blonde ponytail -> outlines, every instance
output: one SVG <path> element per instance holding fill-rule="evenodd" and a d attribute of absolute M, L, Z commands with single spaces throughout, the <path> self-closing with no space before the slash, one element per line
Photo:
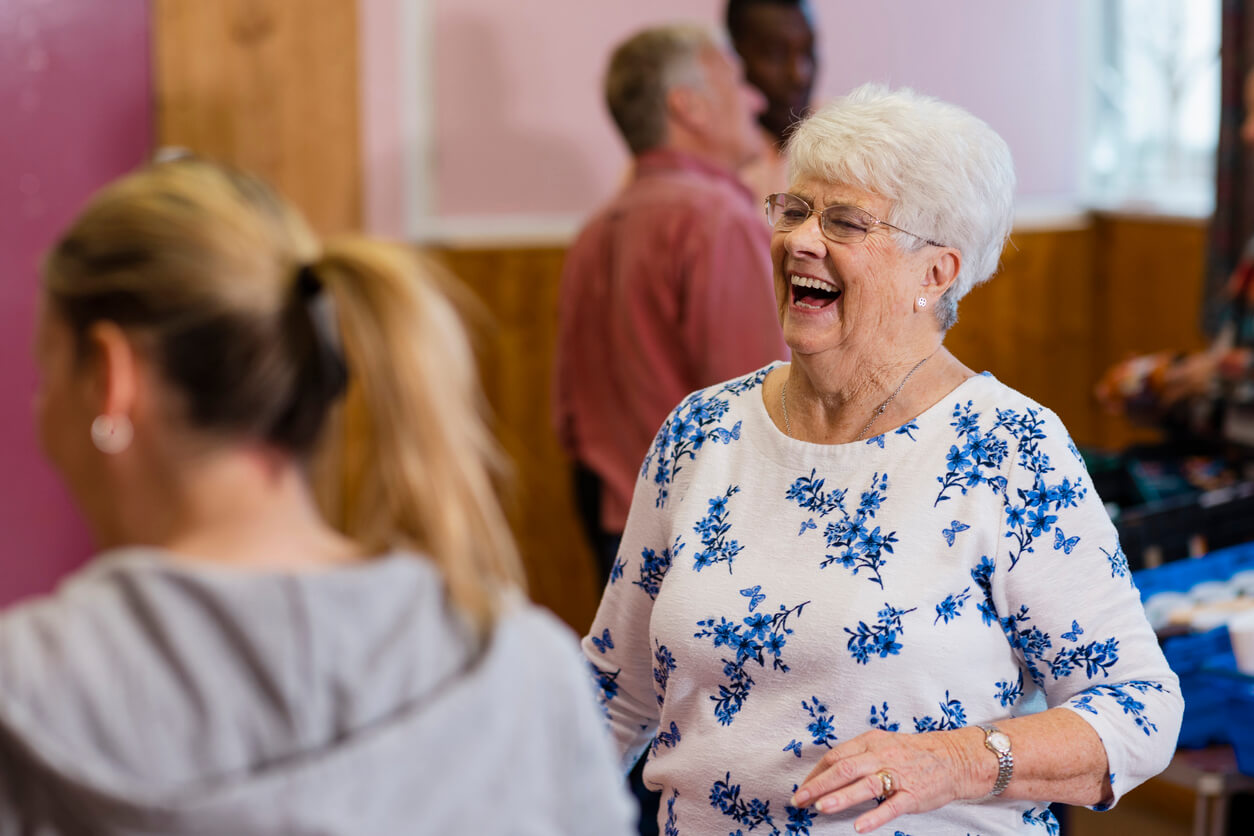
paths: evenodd
<path fill-rule="evenodd" d="M 147 167 L 116 182 L 96 195 L 50 252 L 44 267 L 48 299 L 81 340 L 93 322 L 104 319 L 144 334 L 166 381 L 183 395 L 186 423 L 209 438 L 258 440 L 312 461 L 320 504 L 329 521 L 373 553 L 406 546 L 423 552 L 442 568 L 451 599 L 484 636 L 492 626 L 506 589 L 523 587 L 522 568 L 493 485 L 502 458 L 485 424 L 475 361 L 457 312 L 440 285 L 448 281 L 439 269 L 403 247 L 348 238 L 323 248 L 298 213 L 264 182 L 243 172 L 204 160 L 184 159 Z M 335 407 L 345 376 L 348 370 L 348 391 Z"/>
<path fill-rule="evenodd" d="M 448 295 L 449 279 L 440 267 L 405 247 L 357 238 L 330 241 L 314 268 L 336 304 L 350 380 L 346 398 L 334 417 L 317 460 L 319 497 L 328 520 L 371 551 L 406 546 L 425 553 L 442 568 L 451 599 L 485 635 L 498 615 L 504 589 L 523 587 L 524 573 L 493 484 L 502 456 L 486 424 L 474 355 L 459 315 Z"/>

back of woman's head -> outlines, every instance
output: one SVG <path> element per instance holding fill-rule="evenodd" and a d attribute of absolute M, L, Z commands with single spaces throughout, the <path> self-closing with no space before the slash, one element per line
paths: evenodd
<path fill-rule="evenodd" d="M 318 256 L 318 242 L 299 215 L 257 179 L 204 161 L 185 160 L 151 166 L 104 189 L 89 204 L 47 257 L 44 277 L 49 298 L 80 340 L 94 321 L 109 320 L 143 339 L 146 350 L 172 396 L 171 409 L 191 428 L 212 436 L 259 439 L 302 454 L 311 448 L 337 381 L 328 380 L 325 387 L 312 386 L 310 378 L 324 371 L 305 311 L 308 300 L 298 281 L 299 270 Z"/>
<path fill-rule="evenodd" d="M 116 182 L 95 196 L 48 255 L 44 275 L 48 307 L 67 322 L 84 352 L 91 324 L 109 320 L 124 329 L 143 350 L 168 396 L 170 418 L 210 444 L 259 443 L 313 462 L 324 512 L 330 521 L 372 553 L 402 546 L 424 551 L 443 568 L 451 597 L 480 629 L 487 630 L 498 610 L 502 589 L 522 582 L 518 559 L 492 484 L 501 460 L 484 421 L 473 353 L 438 269 L 404 247 L 350 237 L 321 245 L 297 211 L 256 177 L 203 160 L 187 159 L 152 165 Z"/>
<path fill-rule="evenodd" d="M 798 126 L 788 142 L 791 179 L 810 177 L 856 186 L 890 199 L 894 205 L 887 220 L 905 229 L 959 250 L 963 257 L 962 268 L 951 290 L 942 298 L 942 326 L 949 327 L 956 316 L 956 301 L 994 273 L 1012 225 L 1015 173 L 1008 145 L 989 125 L 960 107 L 905 89 L 891 90 L 881 85 L 867 84 L 826 105 Z M 904 246 L 918 246 L 917 239 L 901 237 Z"/>

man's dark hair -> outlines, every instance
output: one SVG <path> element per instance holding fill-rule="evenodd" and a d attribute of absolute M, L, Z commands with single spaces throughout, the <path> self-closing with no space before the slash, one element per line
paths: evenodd
<path fill-rule="evenodd" d="M 726 11 L 726 24 L 727 32 L 733 40 L 738 39 L 743 32 L 745 10 L 750 7 L 760 5 L 771 5 L 798 8 L 809 17 L 809 3 L 805 0 L 728 0 Z"/>

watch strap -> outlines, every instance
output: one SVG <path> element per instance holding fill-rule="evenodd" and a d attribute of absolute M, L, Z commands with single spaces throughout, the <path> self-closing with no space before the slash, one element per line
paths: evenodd
<path fill-rule="evenodd" d="M 998 762 L 998 773 L 992 789 L 988 795 L 993 797 L 1001 795 L 1009 783 L 1013 774 L 1014 764 L 1013 754 L 1010 749 L 1008 736 L 994 725 L 979 725 L 985 734 L 985 746 L 996 755 Z M 1007 744 L 1004 750 L 995 746 L 991 742 L 993 734 L 998 734 L 1005 739 Z"/>

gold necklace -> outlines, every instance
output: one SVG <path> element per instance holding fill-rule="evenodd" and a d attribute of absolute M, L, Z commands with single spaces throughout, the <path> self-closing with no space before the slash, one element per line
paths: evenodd
<path fill-rule="evenodd" d="M 889 405 L 898 395 L 908 381 L 919 368 L 933 355 L 929 354 L 919 361 L 905 376 L 893 392 L 880 404 L 866 424 L 853 441 L 861 440 L 874 423 L 885 411 Z M 792 438 L 791 427 L 787 407 L 787 396 L 788 378 L 786 377 L 781 390 L 781 405 L 786 435 Z"/>

